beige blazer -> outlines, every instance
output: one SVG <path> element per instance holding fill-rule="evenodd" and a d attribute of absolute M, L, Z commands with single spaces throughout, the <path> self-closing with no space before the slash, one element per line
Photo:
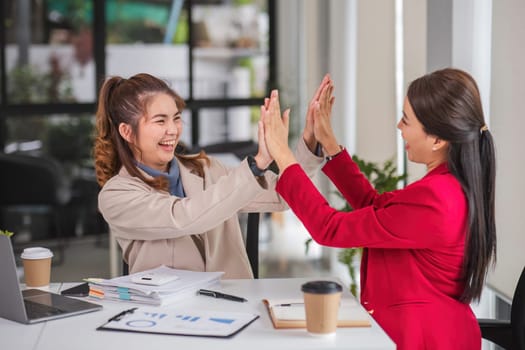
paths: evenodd
<path fill-rule="evenodd" d="M 224 278 L 253 278 L 245 248 L 237 214 L 239 212 L 264 212 L 281 211 L 287 209 L 287 205 L 274 190 L 277 177 L 273 172 L 267 170 L 263 181 L 259 181 L 254 177 L 245 159 L 237 168 L 228 169 L 210 156 L 210 166 L 205 166 L 205 177 L 201 178 L 179 163 L 182 182 L 186 197 L 180 198 L 163 191 L 157 191 L 139 179 L 130 176 L 124 167 L 104 185 L 99 194 L 98 203 L 100 211 L 109 225 L 111 231 L 122 249 L 124 259 L 129 265 L 131 273 L 153 268 L 163 264 L 170 267 L 198 271 L 225 271 Z M 315 174 L 323 159 L 312 154 L 303 142 L 299 142 L 296 152 L 297 159 L 311 177 Z"/>

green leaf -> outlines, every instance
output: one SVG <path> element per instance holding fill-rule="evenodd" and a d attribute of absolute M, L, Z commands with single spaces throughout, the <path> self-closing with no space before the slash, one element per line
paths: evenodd
<path fill-rule="evenodd" d="M 0 230 L 0 235 L 4 235 L 8 237 L 11 237 L 14 233 L 7 230 Z"/>

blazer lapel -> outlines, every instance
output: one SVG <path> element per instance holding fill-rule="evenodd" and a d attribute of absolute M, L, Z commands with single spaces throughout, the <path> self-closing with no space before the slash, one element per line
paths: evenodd
<path fill-rule="evenodd" d="M 184 190 L 187 196 L 189 196 L 192 194 L 201 192 L 204 188 L 204 179 L 196 174 L 192 173 L 190 169 L 185 166 L 179 161 L 175 158 L 173 159 L 178 162 L 180 171 L 180 175 L 181 177 Z"/>
<path fill-rule="evenodd" d="M 186 196 L 190 196 L 195 193 L 199 193 L 203 191 L 204 185 L 204 179 L 193 173 L 186 167 L 177 160 L 177 158 L 173 159 L 178 162 L 179 166 L 182 183 Z M 199 252 L 204 263 L 206 266 L 206 240 L 204 234 L 194 234 L 190 236 Z"/>

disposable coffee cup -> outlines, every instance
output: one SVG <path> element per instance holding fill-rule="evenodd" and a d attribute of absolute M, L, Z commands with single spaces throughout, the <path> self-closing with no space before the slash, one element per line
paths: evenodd
<path fill-rule="evenodd" d="M 25 283 L 27 287 L 45 287 L 49 285 L 51 272 L 51 261 L 53 254 L 49 249 L 41 247 L 33 247 L 29 248 L 25 248 L 22 253 L 21 256 L 23 262 Z"/>
<path fill-rule="evenodd" d="M 342 286 L 336 282 L 330 281 L 311 281 L 302 285 L 302 289 L 304 300 L 306 319 L 306 328 L 309 334 L 316 336 L 331 336 L 335 335 L 338 319 L 338 314 L 342 290 Z"/>

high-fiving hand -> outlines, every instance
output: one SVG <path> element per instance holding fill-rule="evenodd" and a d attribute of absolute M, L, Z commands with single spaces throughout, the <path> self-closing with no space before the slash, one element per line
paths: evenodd
<path fill-rule="evenodd" d="M 333 93 L 334 88 L 333 81 L 328 77 L 326 84 L 321 85 L 318 99 L 314 102 L 313 111 L 313 123 L 314 135 L 317 142 L 321 143 L 325 152 L 330 155 L 332 155 L 339 152 L 340 148 L 334 133 L 331 123 L 332 108 L 335 100 Z"/>
<path fill-rule="evenodd" d="M 276 162 L 279 169 L 282 172 L 290 165 L 297 162 L 293 154 L 288 145 L 289 121 L 289 116 L 290 110 L 288 109 L 284 112 L 281 119 L 281 114 L 278 91 L 277 90 L 273 90 L 269 99 L 265 105 L 261 107 L 261 114 L 263 121 L 266 146 L 270 154 Z"/>
<path fill-rule="evenodd" d="M 303 138 L 306 144 L 311 152 L 315 152 L 318 140 L 317 141 L 314 132 L 314 115 L 317 104 L 319 103 L 322 91 L 326 89 L 328 85 L 333 85 L 332 81 L 329 75 L 330 74 L 326 74 L 320 84 L 312 98 L 309 103 L 308 108 L 306 114 L 305 127 L 303 131 Z"/>
<path fill-rule="evenodd" d="M 269 167 L 273 160 L 268 150 L 266 145 L 264 132 L 263 113 L 262 108 L 261 110 L 260 119 L 258 123 L 258 150 L 257 154 L 254 158 L 259 169 L 265 169 Z"/>
<path fill-rule="evenodd" d="M 335 99 L 333 95 L 334 87 L 333 81 L 327 73 L 321 83 L 309 104 L 307 112 L 305 128 L 303 132 L 303 138 L 309 149 L 313 152 L 318 141 L 322 146 L 325 153 L 331 155 L 338 153 L 340 148 L 333 131 L 331 123 L 331 119 L 332 109 Z M 265 103 L 261 108 L 261 118 L 264 125 L 259 129 L 263 129 L 265 145 L 270 155 L 276 162 L 281 172 L 285 170 L 288 166 L 297 162 L 293 154 L 288 145 L 289 121 L 289 109 L 285 111 L 281 118 L 281 114 L 278 91 L 273 89 L 270 97 L 265 99 Z"/>

